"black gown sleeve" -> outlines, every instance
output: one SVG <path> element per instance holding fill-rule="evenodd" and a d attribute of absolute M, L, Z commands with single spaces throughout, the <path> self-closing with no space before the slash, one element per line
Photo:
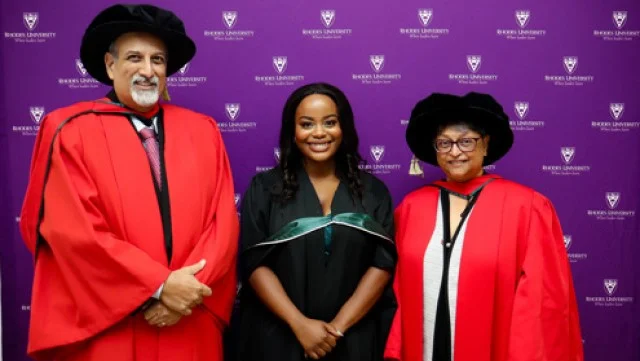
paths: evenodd
<path fill-rule="evenodd" d="M 373 218 L 383 227 L 387 234 L 393 239 L 394 233 L 394 226 L 393 205 L 390 193 L 385 185 L 380 180 L 372 187 L 372 191 L 376 206 L 373 211 Z M 382 240 L 378 244 L 373 258 L 373 262 L 372 266 L 386 270 L 392 273 L 395 267 L 397 257 L 395 248 L 395 244 L 390 243 L 386 240 Z"/>
<path fill-rule="evenodd" d="M 274 246 L 252 247 L 264 240 L 269 236 L 269 222 L 271 202 L 271 193 L 268 184 L 265 184 L 264 174 L 257 174 L 252 180 L 250 185 L 244 194 L 241 213 L 240 245 L 242 252 L 240 256 L 240 260 L 241 276 L 243 281 L 247 281 L 253 271 L 265 263 L 269 255 L 273 250 Z"/>

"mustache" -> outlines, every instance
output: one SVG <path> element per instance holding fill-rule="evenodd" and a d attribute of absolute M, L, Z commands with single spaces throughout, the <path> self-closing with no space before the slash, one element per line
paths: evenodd
<path fill-rule="evenodd" d="M 131 84 L 132 86 L 137 83 L 146 83 L 151 85 L 158 86 L 159 82 L 159 80 L 158 76 L 148 77 L 143 76 L 138 74 L 136 74 L 131 80 Z"/>

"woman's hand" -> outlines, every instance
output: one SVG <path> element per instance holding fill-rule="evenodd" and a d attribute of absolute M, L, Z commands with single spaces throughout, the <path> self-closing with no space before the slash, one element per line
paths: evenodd
<path fill-rule="evenodd" d="M 340 337 L 333 326 L 323 321 L 306 318 L 302 318 L 292 329 L 293 331 L 304 350 L 305 356 L 316 360 L 321 358 L 330 352 L 336 346 L 337 340 Z"/>

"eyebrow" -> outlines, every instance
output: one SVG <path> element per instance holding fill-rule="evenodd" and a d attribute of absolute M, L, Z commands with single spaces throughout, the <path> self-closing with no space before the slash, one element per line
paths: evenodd
<path fill-rule="evenodd" d="M 313 121 L 316 120 L 312 117 L 303 115 L 299 117 L 299 120 L 309 120 Z M 332 117 L 336 117 L 337 119 L 338 115 L 336 114 L 332 114 L 325 116 L 321 119 L 324 120 L 325 120 Z"/>
<path fill-rule="evenodd" d="M 141 55 L 141 52 L 136 50 L 130 50 L 125 53 L 125 56 L 132 55 Z M 157 56 L 159 55 L 167 57 L 166 56 L 166 52 L 160 51 L 159 51 L 152 54 L 150 55 L 153 56 Z"/>
<path fill-rule="evenodd" d="M 468 130 L 464 132 L 463 132 L 459 135 L 459 139 L 465 137 L 467 134 L 468 136 L 471 131 L 472 133 L 472 130 Z M 452 137 L 447 135 L 441 134 L 436 137 L 437 140 L 440 137 L 444 137 L 450 139 Z"/>

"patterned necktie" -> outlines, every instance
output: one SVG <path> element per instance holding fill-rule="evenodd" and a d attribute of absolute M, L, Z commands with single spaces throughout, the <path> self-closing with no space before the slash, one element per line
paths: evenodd
<path fill-rule="evenodd" d="M 143 138 L 143 144 L 148 156 L 149 161 L 154 174 L 155 179 L 159 189 L 162 189 L 161 176 L 160 172 L 159 149 L 159 144 L 156 138 L 155 132 L 152 128 L 146 127 L 139 131 Z"/>

